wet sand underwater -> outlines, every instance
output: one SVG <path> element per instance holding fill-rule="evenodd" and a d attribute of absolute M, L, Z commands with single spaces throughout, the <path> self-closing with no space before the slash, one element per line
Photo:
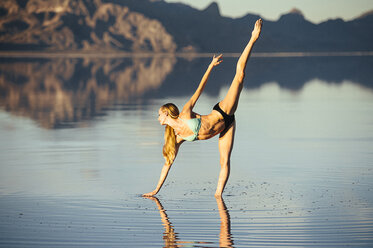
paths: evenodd
<path fill-rule="evenodd" d="M 54 97 L 45 96 L 46 89 L 18 74 L 8 79 L 21 80 L 24 84 L 8 84 L 12 96 L 19 94 L 30 100 L 30 105 L 1 102 L 0 119 L 0 247 L 268 247 L 373 247 L 373 90 L 367 86 L 371 82 L 358 83 L 347 77 L 327 79 L 317 75 L 300 87 L 287 88 L 270 81 L 256 87 L 243 89 L 237 114 L 237 129 L 231 164 L 231 174 L 222 199 L 215 199 L 214 194 L 220 167 L 217 137 L 206 142 L 184 143 L 164 186 L 156 198 L 145 198 L 140 195 L 150 191 L 156 186 L 163 163 L 161 152 L 164 128 L 157 123 L 157 109 L 166 101 L 173 101 L 179 106 L 187 100 L 187 95 L 146 95 L 142 90 L 155 91 L 160 79 L 156 76 L 151 86 L 138 83 L 126 85 L 112 93 L 105 85 L 92 86 L 92 80 L 86 92 L 82 85 L 76 88 L 67 83 L 58 94 L 64 108 L 55 105 Z M 213 88 L 198 101 L 197 112 L 206 113 L 225 95 L 227 88 Z M 148 67 L 165 66 L 169 74 L 170 66 L 181 62 L 144 61 Z M 137 101 L 127 101 L 126 89 L 143 94 Z M 122 95 L 123 102 L 110 102 L 112 94 Z M 204 58 L 193 62 L 198 68 L 208 60 Z M 174 80 L 172 75 L 162 74 L 164 80 Z M 25 85 L 35 90 L 34 94 L 24 90 Z M 44 99 L 33 106 L 31 99 Z M 371 76 L 362 75 L 359 79 L 371 80 Z M 300 78 L 294 77 L 287 81 L 297 82 Z M 84 96 L 88 103 L 78 101 Z M 213 76 L 210 83 L 220 79 Z M 55 75 L 56 80 L 64 77 Z"/>
<path fill-rule="evenodd" d="M 268 183 L 257 184 L 251 183 L 249 191 L 239 184 L 228 187 L 228 191 L 242 192 L 238 195 L 228 195 L 222 200 L 216 199 L 204 191 L 196 190 L 187 196 L 177 198 L 165 196 L 147 199 L 132 195 L 118 199 L 99 199 L 88 197 L 67 198 L 63 197 L 25 197 L 17 195 L 1 196 L 1 247 L 160 247 L 252 247 L 276 247 L 280 246 L 291 247 L 339 247 L 343 246 L 370 247 L 372 243 L 372 222 L 370 204 L 366 199 L 354 199 L 334 195 L 335 191 L 328 189 L 313 190 L 314 201 L 302 207 L 297 204 L 305 198 L 296 188 L 288 192 Z"/>

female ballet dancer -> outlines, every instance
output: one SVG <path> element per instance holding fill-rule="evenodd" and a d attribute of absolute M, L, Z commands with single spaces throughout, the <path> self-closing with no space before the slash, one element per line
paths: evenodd
<path fill-rule="evenodd" d="M 161 188 L 176 157 L 181 144 L 185 141 L 205 140 L 213 137 L 219 133 L 219 146 L 221 170 L 219 176 L 217 188 L 215 194 L 216 197 L 221 197 L 229 176 L 230 168 L 230 158 L 234 140 L 235 128 L 235 119 L 234 114 L 237 108 L 239 98 L 243 85 L 246 65 L 254 44 L 257 40 L 261 32 L 262 24 L 262 19 L 256 21 L 250 40 L 239 58 L 236 68 L 236 73 L 228 92 L 224 99 L 213 107 L 213 111 L 207 115 L 201 115 L 193 112 L 193 108 L 205 87 L 206 83 L 213 68 L 221 63 L 222 55 L 214 56 L 199 85 L 196 91 L 180 112 L 174 104 L 170 103 L 163 105 L 159 110 L 159 115 L 158 119 L 161 125 L 166 125 L 164 138 L 165 142 L 163 149 L 163 155 L 166 161 L 162 169 L 159 181 L 155 190 L 142 196 L 152 196 L 157 194 Z"/>

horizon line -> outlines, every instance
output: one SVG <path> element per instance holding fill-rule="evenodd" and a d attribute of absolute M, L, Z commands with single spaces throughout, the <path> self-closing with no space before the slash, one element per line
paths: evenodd
<path fill-rule="evenodd" d="M 211 52 L 207 53 L 189 53 L 177 52 L 173 53 L 151 52 L 133 52 L 111 51 L 92 52 L 88 51 L 56 51 L 52 52 L 48 51 L 0 51 L 0 58 L 64 58 L 62 57 L 71 58 L 81 58 L 90 57 L 109 58 L 142 57 L 183 57 L 188 58 L 211 57 L 217 54 L 223 54 L 224 57 L 239 57 L 242 53 L 234 53 L 230 52 L 226 53 L 222 52 L 214 53 Z M 268 58 L 275 57 L 325 57 L 348 56 L 373 56 L 373 51 L 347 51 L 345 52 L 254 52 L 250 55 L 253 57 L 264 57 Z"/>

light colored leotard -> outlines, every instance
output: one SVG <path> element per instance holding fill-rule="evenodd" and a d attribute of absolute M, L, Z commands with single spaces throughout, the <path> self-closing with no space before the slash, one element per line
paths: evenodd
<path fill-rule="evenodd" d="M 187 141 L 193 141 L 197 140 L 198 136 L 198 133 L 201 127 L 201 118 L 196 118 L 184 120 L 180 118 L 178 119 L 180 119 L 185 123 L 187 124 L 189 128 L 193 131 L 194 134 L 187 137 L 183 137 L 179 136 L 183 139 Z"/>

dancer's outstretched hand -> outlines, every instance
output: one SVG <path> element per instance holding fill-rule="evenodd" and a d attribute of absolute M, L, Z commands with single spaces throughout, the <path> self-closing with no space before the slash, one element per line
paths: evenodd
<path fill-rule="evenodd" d="M 259 38 L 261 31 L 261 30 L 263 23 L 262 19 L 258 19 L 255 24 L 254 29 L 252 32 L 252 36 L 251 38 L 254 42 Z"/>
<path fill-rule="evenodd" d="M 157 194 L 157 192 L 155 191 L 154 191 L 141 195 L 144 197 L 151 197 Z"/>
<path fill-rule="evenodd" d="M 217 56 L 214 55 L 212 60 L 211 63 L 212 66 L 216 66 L 220 64 L 223 60 L 221 59 L 223 55 L 221 54 Z"/>

